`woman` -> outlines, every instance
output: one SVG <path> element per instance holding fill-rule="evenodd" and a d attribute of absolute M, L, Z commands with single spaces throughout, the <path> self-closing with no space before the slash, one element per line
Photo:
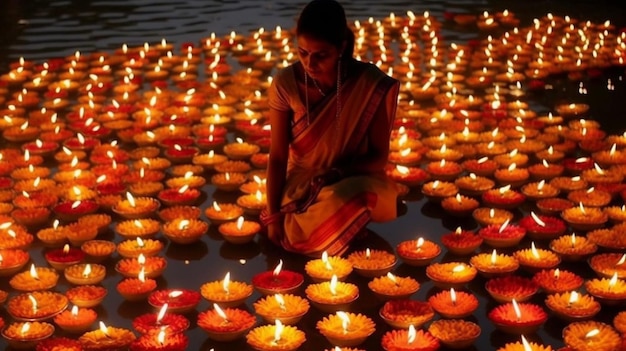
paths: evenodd
<path fill-rule="evenodd" d="M 386 179 L 383 171 L 389 152 L 389 136 L 397 104 L 398 82 L 384 74 L 376 66 L 353 59 L 354 35 L 348 26 L 342 5 L 333 0 L 314 0 L 304 8 L 297 22 L 296 35 L 299 61 L 277 73 L 269 92 L 271 135 L 270 159 L 268 166 L 267 194 L 268 206 L 261 219 L 267 226 L 269 239 L 288 250 L 312 256 L 320 256 L 324 250 L 333 255 L 342 254 L 352 239 L 364 230 L 369 221 L 387 221 L 395 218 L 397 193 L 394 185 Z"/>

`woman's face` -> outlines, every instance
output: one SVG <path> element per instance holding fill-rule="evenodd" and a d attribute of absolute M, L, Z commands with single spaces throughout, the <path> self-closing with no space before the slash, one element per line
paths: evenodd
<path fill-rule="evenodd" d="M 301 62 L 307 74 L 315 80 L 334 78 L 339 57 L 341 53 L 337 47 L 328 42 L 314 38 L 308 35 L 301 35 L 297 37 L 298 55 Z"/>

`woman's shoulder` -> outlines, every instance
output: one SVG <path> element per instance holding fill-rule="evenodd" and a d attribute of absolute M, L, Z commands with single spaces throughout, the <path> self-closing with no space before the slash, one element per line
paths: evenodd
<path fill-rule="evenodd" d="M 289 80 L 293 80 L 295 77 L 295 72 L 299 63 L 299 61 L 288 66 L 284 67 L 280 69 L 274 74 L 273 78 L 273 82 L 275 82 L 275 84 L 284 84 Z"/>

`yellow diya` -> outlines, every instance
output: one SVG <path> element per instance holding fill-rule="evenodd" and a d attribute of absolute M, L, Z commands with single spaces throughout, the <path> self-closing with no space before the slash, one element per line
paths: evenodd
<path fill-rule="evenodd" d="M 77 264 L 67 267 L 64 271 L 64 275 L 66 279 L 69 282 L 76 285 L 92 285 L 100 283 L 104 279 L 106 275 L 106 270 L 105 266 L 98 264 Z"/>
<path fill-rule="evenodd" d="M 595 255 L 589 259 L 589 264 L 592 269 L 600 276 L 606 278 L 611 278 L 615 274 L 617 274 L 617 277 L 622 279 L 626 278 L 626 254 L 616 253 L 604 253 Z"/>
<path fill-rule="evenodd" d="M 59 276 L 55 269 L 44 267 L 36 267 L 33 263 L 28 270 L 14 275 L 9 281 L 10 286 L 14 289 L 20 291 L 29 291 L 46 290 L 54 288 L 56 286 Z"/>
<path fill-rule="evenodd" d="M 261 229 L 260 224 L 254 221 L 246 221 L 243 216 L 240 216 L 236 222 L 226 222 L 219 225 L 218 230 L 225 240 L 233 244 L 245 244 L 253 240 L 256 235 Z"/>
<path fill-rule="evenodd" d="M 134 219 L 146 217 L 157 211 L 161 204 L 156 199 L 148 197 L 141 197 L 135 198 L 128 192 L 125 199 L 115 204 L 112 208 L 113 212 L 118 214 L 127 219 Z"/>
<path fill-rule="evenodd" d="M 585 282 L 585 287 L 588 293 L 595 297 L 600 303 L 611 305 L 620 303 L 626 300 L 626 281 L 617 278 L 617 274 L 614 274 L 610 279 L 606 278 L 598 279 L 592 279 Z"/>
<path fill-rule="evenodd" d="M 115 266 L 115 270 L 125 277 L 129 278 L 133 277 L 137 277 L 142 270 L 146 278 L 155 278 L 161 275 L 167 267 L 167 261 L 164 257 L 155 256 L 145 257 L 142 253 L 138 257 L 126 258 L 119 260 Z"/>
<path fill-rule="evenodd" d="M 512 256 L 500 253 L 498 253 L 495 249 L 490 253 L 483 253 L 472 256 L 470 260 L 470 264 L 477 269 L 480 274 L 486 277 L 490 277 L 512 273 L 516 271 L 519 267 L 518 261 Z"/>
<path fill-rule="evenodd" d="M 514 216 L 511 212 L 506 210 L 497 208 L 493 208 L 479 207 L 472 212 L 472 217 L 477 221 L 479 225 L 483 226 L 494 225 L 501 225 L 506 222 L 512 220 Z"/>
<path fill-rule="evenodd" d="M 359 291 L 357 286 L 353 284 L 338 281 L 337 277 L 333 276 L 330 281 L 314 284 L 307 286 L 305 293 L 313 306 L 324 312 L 334 312 L 347 309 L 351 303 L 355 301 L 359 295 Z"/>
<path fill-rule="evenodd" d="M 578 207 L 573 207 L 566 209 L 561 212 L 561 216 L 568 224 L 572 229 L 577 230 L 586 231 L 601 228 L 608 220 L 608 215 L 599 208 L 593 207 L 586 207 L 580 202 Z"/>
<path fill-rule="evenodd" d="M 278 320 L 284 324 L 290 325 L 298 323 L 301 319 L 309 310 L 309 304 L 307 300 L 295 295 L 289 294 L 277 294 L 273 295 L 267 295 L 254 303 L 253 306 L 256 313 L 263 318 L 266 322 L 271 323 Z"/>
<path fill-rule="evenodd" d="M 397 260 L 394 254 L 381 250 L 371 250 L 368 248 L 365 250 L 357 251 L 350 254 L 347 259 L 352 265 L 355 272 L 362 276 L 371 278 L 381 276 L 391 271 Z"/>
<path fill-rule="evenodd" d="M 244 184 L 247 180 L 246 176 L 242 173 L 230 172 L 225 172 L 216 174 L 211 177 L 211 182 L 216 188 L 220 190 L 229 192 L 238 190 L 240 186 Z"/>
<path fill-rule="evenodd" d="M 138 237 L 134 240 L 125 240 L 121 242 L 117 245 L 117 251 L 122 257 L 129 258 L 137 257 L 141 254 L 147 257 L 154 256 L 158 254 L 162 250 L 164 246 L 161 241 L 152 239 L 148 239 L 144 240 Z"/>
<path fill-rule="evenodd" d="M 255 328 L 246 335 L 246 339 L 247 343 L 257 350 L 264 351 L 290 351 L 297 350 L 305 342 L 305 333 L 293 326 L 289 325 L 285 325 L 277 319 L 274 325 L 266 325 Z"/>
<path fill-rule="evenodd" d="M 407 299 L 419 289 L 420 285 L 416 280 L 410 277 L 398 277 L 389 272 L 385 276 L 377 277 L 368 283 L 368 286 L 373 293 L 382 300 L 395 299 Z"/>
<path fill-rule="evenodd" d="M 521 338 L 521 342 L 509 343 L 506 344 L 502 347 L 497 350 L 498 351 L 553 351 L 552 346 L 546 346 L 532 342 L 528 342 L 522 334 Z"/>
<path fill-rule="evenodd" d="M 94 263 L 102 262 L 111 256 L 116 249 L 116 245 L 112 242 L 107 240 L 88 240 L 81 245 L 81 249 L 87 256 L 87 260 Z"/>
<path fill-rule="evenodd" d="M 123 237 L 127 239 L 133 239 L 139 237 L 144 238 L 151 238 L 155 236 L 159 231 L 161 227 L 160 223 L 158 221 L 151 219 L 134 219 L 132 220 L 127 220 L 119 222 L 115 225 L 115 231 Z"/>
<path fill-rule="evenodd" d="M 481 328 L 476 324 L 472 322 L 461 320 L 437 320 L 430 324 L 427 331 L 440 341 L 444 345 L 450 348 L 457 349 L 461 349 L 469 347 L 477 340 L 481 332 Z"/>
<path fill-rule="evenodd" d="M 556 267 L 560 263 L 561 259 L 553 252 L 549 250 L 536 248 L 533 241 L 530 249 L 521 249 L 514 252 L 513 255 L 517 260 L 521 266 L 530 271 L 537 271 L 543 269 L 548 269 Z"/>
<path fill-rule="evenodd" d="M 267 200 L 266 195 L 259 190 L 258 190 L 253 194 L 248 194 L 238 197 L 236 202 L 238 206 L 242 207 L 245 213 L 251 216 L 258 216 L 262 210 L 267 207 Z"/>
<path fill-rule="evenodd" d="M 413 300 L 389 300 L 381 308 L 379 312 L 382 319 L 389 325 L 394 328 L 403 329 L 407 328 L 411 325 L 419 327 L 431 320 L 434 316 L 434 311 L 430 304 L 426 302 Z"/>
<path fill-rule="evenodd" d="M 474 279 L 477 273 L 476 268 L 467 264 L 460 262 L 450 262 L 446 263 L 434 263 L 429 265 L 426 269 L 426 274 L 434 283 L 434 285 L 442 289 L 457 288 L 463 287 L 467 283 Z"/>
<path fill-rule="evenodd" d="M 214 309 L 205 311 L 198 314 L 198 326 L 204 330 L 208 335 L 210 339 L 218 341 L 231 341 L 243 337 L 253 327 L 256 322 L 256 318 L 248 312 L 242 309 L 230 308 L 221 309 L 218 304 L 213 304 Z"/>
<path fill-rule="evenodd" d="M 600 311 L 601 307 L 599 303 L 590 295 L 585 294 L 581 294 L 575 291 L 558 293 L 548 295 L 545 301 L 546 306 L 555 313 L 559 317 L 568 321 L 583 320 L 591 319 Z"/>
<path fill-rule="evenodd" d="M 338 256 L 330 256 L 324 251 L 321 258 L 308 261 L 304 267 L 305 271 L 313 281 L 318 282 L 329 281 L 334 274 L 338 280 L 342 281 L 352 272 L 353 268 L 349 260 L 343 258 Z"/>
<path fill-rule="evenodd" d="M 436 180 L 431 182 L 425 183 L 422 187 L 422 192 L 430 201 L 435 202 L 441 202 L 444 198 L 454 197 L 458 193 L 458 189 L 454 183 Z"/>
<path fill-rule="evenodd" d="M 619 230 L 611 229 L 597 229 L 587 233 L 587 239 L 591 241 L 597 245 L 597 246 L 614 250 L 617 249 L 622 249 L 626 248 L 626 236 L 623 235 L 623 231 Z"/>
<path fill-rule="evenodd" d="M 316 327 L 319 331 L 331 344 L 339 346 L 356 346 L 364 342 L 375 330 L 375 324 L 371 319 L 366 316 L 361 314 L 347 313 L 339 310 L 337 313 L 329 315 L 317 322 Z"/>
<path fill-rule="evenodd" d="M 253 286 L 244 282 L 231 281 L 230 276 L 230 271 L 225 276 L 223 280 L 210 282 L 203 284 L 200 288 L 201 295 L 210 302 L 218 304 L 224 307 L 234 307 L 242 304 L 253 292 Z"/>

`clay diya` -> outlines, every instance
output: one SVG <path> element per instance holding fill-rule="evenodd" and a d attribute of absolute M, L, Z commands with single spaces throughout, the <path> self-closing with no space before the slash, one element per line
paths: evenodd
<path fill-rule="evenodd" d="M 526 303 L 518 303 L 514 300 L 511 302 L 500 305 L 489 312 L 488 317 L 495 325 L 497 329 L 509 334 L 529 334 L 534 332 L 539 329 L 542 324 L 547 320 L 548 316 L 546 312 L 542 308 L 537 305 Z"/>
<path fill-rule="evenodd" d="M 170 240 L 175 243 L 185 245 L 194 243 L 200 240 L 202 236 L 208 231 L 208 224 L 202 220 L 196 219 L 175 219 L 163 224 L 163 234 Z"/>
<path fill-rule="evenodd" d="M 28 291 L 47 290 L 56 286 L 59 276 L 55 269 L 44 267 L 36 267 L 33 263 L 29 270 L 14 275 L 9 281 L 10 286 L 14 289 L 20 291 Z"/>
<path fill-rule="evenodd" d="M 434 316 L 434 312 L 429 303 L 412 300 L 389 300 L 381 308 L 379 313 L 382 319 L 389 325 L 394 328 L 405 329 L 411 325 L 419 327 L 431 320 Z"/>
<path fill-rule="evenodd" d="M 110 350 L 127 348 L 136 338 L 135 334 L 131 331 L 127 329 L 107 326 L 101 321 L 99 323 L 99 329 L 93 330 L 82 334 L 78 339 L 84 350 Z"/>
<path fill-rule="evenodd" d="M 54 334 L 55 329 L 53 325 L 45 322 L 17 322 L 9 325 L 2 330 L 2 335 L 7 341 L 10 347 L 16 349 L 32 349 L 40 342 L 48 338 Z"/>
<path fill-rule="evenodd" d="M 343 310 L 347 310 L 352 302 L 353 302 L 359 297 L 359 290 L 357 286 L 353 284 L 338 281 L 337 277 L 333 276 L 330 281 L 313 284 L 307 286 L 305 293 L 312 305 L 321 311 L 331 313 Z"/>
<path fill-rule="evenodd" d="M 547 308 L 551 310 L 554 314 L 567 321 L 585 320 L 593 318 L 600 310 L 601 308 L 600 304 L 591 296 L 586 294 L 580 294 L 575 291 L 570 291 L 572 292 L 558 293 L 548 295 L 545 301 Z"/>
<path fill-rule="evenodd" d="M 539 290 L 539 286 L 531 279 L 526 278 L 519 276 L 511 275 L 491 279 L 485 284 L 485 288 L 489 294 L 493 297 L 496 302 L 503 303 L 510 302 L 514 300 L 521 302 L 529 300 Z"/>
<path fill-rule="evenodd" d="M 567 228 L 564 222 L 558 218 L 541 215 L 537 215 L 531 211 L 529 216 L 526 216 L 520 220 L 519 225 L 527 230 L 528 236 L 536 240 L 553 239 L 563 234 Z"/>
<path fill-rule="evenodd" d="M 71 310 L 66 310 L 54 317 L 54 323 L 63 330 L 70 333 L 83 333 L 90 329 L 92 324 L 96 321 L 97 315 L 94 310 L 85 308 L 78 308 L 77 306 L 73 306 Z"/>
<path fill-rule="evenodd" d="M 479 304 L 478 300 L 474 295 L 461 291 L 457 291 L 453 288 L 442 291 L 432 296 L 428 300 L 428 302 L 436 312 L 444 318 L 456 319 L 457 318 L 465 318 L 469 316 L 478 308 Z"/>
<path fill-rule="evenodd" d="M 64 271 L 64 275 L 67 281 L 73 284 L 78 285 L 94 285 L 99 283 L 105 278 L 106 274 L 106 270 L 105 266 L 98 264 L 77 264 L 67 267 Z"/>
<path fill-rule="evenodd" d="M 252 284 L 256 290 L 265 295 L 279 294 L 293 294 L 301 286 L 304 280 L 303 276 L 299 273 L 287 270 L 282 270 L 283 261 L 279 259 L 279 262 L 273 271 L 265 271 L 254 276 L 252 280 Z"/>
<path fill-rule="evenodd" d="M 16 249 L 0 249 L 0 276 L 11 276 L 20 271 L 21 271 L 28 261 L 30 257 L 27 251 Z"/>
<path fill-rule="evenodd" d="M 578 261 L 596 252 L 597 246 L 592 242 L 583 236 L 577 236 L 573 233 L 572 235 L 565 235 L 551 241 L 550 244 L 550 249 L 559 255 L 564 261 Z"/>
<path fill-rule="evenodd" d="M 98 305 L 103 301 L 107 294 L 107 289 L 103 287 L 99 286 L 87 285 L 82 285 L 71 288 L 67 290 L 65 294 L 71 303 L 79 307 L 84 308 L 89 308 L 94 307 Z"/>
<path fill-rule="evenodd" d="M 513 255 L 517 260 L 519 262 L 520 266 L 532 272 L 535 272 L 542 269 L 548 269 L 556 267 L 561 261 L 558 255 L 549 250 L 541 249 L 537 249 L 533 241 L 530 249 L 521 249 L 514 252 Z"/>
<path fill-rule="evenodd" d="M 189 328 L 190 324 L 189 320 L 183 316 L 178 314 L 167 313 L 167 305 L 163 305 L 163 306 L 158 313 L 149 313 L 141 315 L 133 319 L 132 325 L 135 330 L 142 334 L 146 334 L 166 328 L 171 333 L 175 334 L 184 332 Z"/>
<path fill-rule="evenodd" d="M 475 251 L 483 242 L 483 238 L 475 233 L 471 231 L 465 231 L 460 228 L 462 227 L 458 227 L 454 232 L 445 234 L 441 238 L 442 244 L 446 247 L 449 252 L 455 255 L 466 255 L 471 253 Z"/>
<path fill-rule="evenodd" d="M 331 256 L 329 257 L 326 251 L 324 251 L 321 258 L 308 261 L 305 266 L 305 271 L 314 282 L 321 282 L 330 280 L 334 274 L 338 280 L 342 281 L 352 272 L 353 268 L 349 260 L 336 256 Z"/>
<path fill-rule="evenodd" d="M 223 237 L 226 241 L 232 244 L 245 244 L 251 242 L 259 231 L 261 230 L 260 224 L 254 221 L 246 221 L 243 216 L 240 216 L 236 222 L 226 222 L 219 225 L 218 230 Z"/>
<path fill-rule="evenodd" d="M 386 351 L 403 350 L 435 350 L 439 349 L 439 341 L 427 331 L 421 330 L 416 331 L 414 326 L 410 325 L 408 330 L 392 330 L 385 333 L 382 338 L 381 343 L 382 348 Z"/>
<path fill-rule="evenodd" d="M 256 318 L 252 315 L 244 310 L 240 309 L 230 308 L 221 309 L 217 304 L 213 304 L 213 309 L 202 312 L 198 314 L 198 326 L 205 331 L 210 339 L 223 342 L 235 340 L 240 338 L 247 334 L 252 327 L 256 324 Z"/>
<path fill-rule="evenodd" d="M 498 254 L 495 248 L 491 253 L 483 253 L 473 256 L 470 260 L 470 264 L 476 268 L 481 275 L 489 278 L 495 276 L 509 274 L 514 272 L 518 269 L 519 265 L 518 261 L 514 257 L 504 254 Z"/>
<path fill-rule="evenodd" d="M 368 287 L 372 290 L 377 297 L 385 301 L 389 299 L 407 299 L 418 290 L 420 286 L 418 282 L 412 278 L 408 277 L 398 277 L 389 272 L 388 272 L 386 276 L 377 277 L 368 283 Z"/>
<path fill-rule="evenodd" d="M 481 328 L 476 324 L 472 322 L 460 320 L 437 320 L 430 324 L 428 328 L 429 333 L 439 340 L 440 343 L 452 349 L 462 349 L 470 347 L 478 338 L 481 332 Z"/>
<path fill-rule="evenodd" d="M 227 272 L 223 280 L 210 282 L 203 284 L 200 288 L 201 295 L 210 302 L 218 304 L 225 307 L 234 307 L 242 304 L 253 292 L 253 286 L 244 282 L 232 281 L 230 279 L 230 272 Z"/>
<path fill-rule="evenodd" d="M 148 298 L 148 303 L 152 306 L 158 309 L 162 308 L 163 305 L 167 303 L 170 312 L 175 313 L 185 313 L 193 310 L 197 306 L 201 299 L 201 294 L 197 291 L 186 289 L 168 289 L 166 290 L 159 290 L 152 292 Z"/>
<path fill-rule="evenodd" d="M 292 325 L 298 323 L 309 310 L 309 304 L 307 300 L 295 295 L 287 294 L 285 295 L 279 294 L 267 295 L 254 303 L 253 306 L 256 313 L 267 322 L 271 323 L 277 320 L 286 325 Z"/>
<path fill-rule="evenodd" d="M 537 273 L 533 276 L 533 280 L 540 286 L 543 291 L 549 294 L 556 293 L 561 293 L 578 289 L 585 283 L 583 278 L 571 272 L 558 269 L 552 269 L 550 270 L 543 270 Z"/>
<path fill-rule="evenodd" d="M 397 260 L 396 259 L 395 255 L 381 250 L 371 250 L 368 248 L 365 250 L 357 251 L 350 254 L 347 259 L 352 263 L 354 271 L 361 276 L 371 278 L 381 276 L 391 271 Z"/>
<path fill-rule="evenodd" d="M 575 350 L 588 351 L 596 350 L 597 351 L 607 351 L 619 349 L 621 341 L 619 334 L 609 325 L 595 321 L 582 321 L 572 323 L 565 327 L 563 331 L 563 341 L 568 347 Z"/>
<path fill-rule="evenodd" d="M 431 263 L 441 252 L 440 247 L 435 243 L 420 237 L 416 240 L 412 240 L 404 241 L 397 245 L 396 251 L 405 264 L 413 266 L 425 266 Z"/>
<path fill-rule="evenodd" d="M 329 315 L 318 321 L 316 326 L 319 331 L 331 344 L 341 346 L 356 346 L 363 343 L 375 330 L 375 324 L 371 319 L 364 315 L 360 314 L 347 313 L 339 310 L 337 313 Z"/>
<path fill-rule="evenodd" d="M 24 321 L 38 321 L 51 318 L 65 310 L 68 304 L 68 299 L 62 294 L 54 292 L 40 291 L 36 291 L 28 293 L 23 293 L 10 298 L 7 305 L 7 311 L 14 319 Z"/>
<path fill-rule="evenodd" d="M 246 339 L 247 343 L 257 350 L 262 351 L 293 351 L 298 349 L 305 342 L 305 333 L 293 326 L 289 325 L 284 325 L 280 320 L 276 319 L 274 325 L 266 325 L 255 328 L 246 335 Z"/>
<path fill-rule="evenodd" d="M 595 297 L 599 302 L 608 305 L 615 305 L 624 302 L 626 299 L 626 283 L 624 280 L 618 279 L 616 272 L 610 279 L 605 278 L 599 279 L 592 279 L 585 282 L 585 287 L 588 293 Z"/>
<path fill-rule="evenodd" d="M 435 286 L 443 289 L 456 288 L 461 288 L 466 284 L 473 280 L 477 273 L 476 268 L 461 262 L 449 262 L 447 263 L 434 263 L 429 265 L 426 269 L 426 275 L 433 281 Z"/>

